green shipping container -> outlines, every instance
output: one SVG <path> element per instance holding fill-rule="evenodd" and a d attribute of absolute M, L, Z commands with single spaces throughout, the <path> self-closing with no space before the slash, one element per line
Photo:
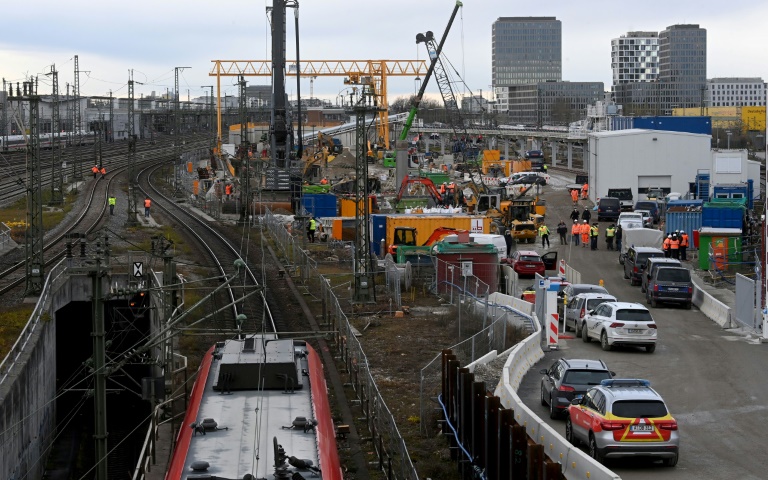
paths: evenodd
<path fill-rule="evenodd" d="M 721 257 L 724 263 L 742 261 L 742 244 L 741 231 L 738 229 L 727 228 L 721 229 L 703 227 L 699 235 L 699 268 L 703 270 L 708 270 L 716 267 L 710 262 L 710 244 L 713 249 L 713 262 L 720 262 Z"/>

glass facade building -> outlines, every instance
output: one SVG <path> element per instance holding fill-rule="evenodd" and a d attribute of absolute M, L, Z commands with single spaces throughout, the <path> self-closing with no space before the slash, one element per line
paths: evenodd
<path fill-rule="evenodd" d="M 583 118 L 588 106 L 602 100 L 604 95 L 604 84 L 600 82 L 542 82 L 537 84 L 519 85 L 505 87 L 508 99 L 507 118 L 503 122 L 533 126 L 553 125 L 564 126 Z"/>
<path fill-rule="evenodd" d="M 713 107 L 761 106 L 766 106 L 766 85 L 762 78 L 757 77 L 749 78 L 742 78 L 713 78 L 708 80 L 707 97 L 706 105 Z"/>
<path fill-rule="evenodd" d="M 500 17 L 492 24 L 492 84 L 498 95 L 500 87 L 551 81 L 560 81 L 562 77 L 562 23 L 554 17 Z"/>
<path fill-rule="evenodd" d="M 625 36 L 611 40 L 611 65 L 613 77 L 613 85 L 628 83 L 656 81 L 659 72 L 658 67 L 659 36 L 658 32 L 630 32 Z"/>

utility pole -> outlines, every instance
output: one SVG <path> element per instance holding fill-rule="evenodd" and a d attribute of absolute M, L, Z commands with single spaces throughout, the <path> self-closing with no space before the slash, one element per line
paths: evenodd
<path fill-rule="evenodd" d="M 136 158 L 136 137 L 134 133 L 135 124 L 134 113 L 134 88 L 133 71 L 129 69 L 128 92 L 128 124 L 127 128 L 128 140 L 129 169 L 128 214 L 128 219 L 125 226 L 133 226 L 137 225 L 137 187 L 135 178 Z"/>
<path fill-rule="evenodd" d="M 381 109 L 376 105 L 372 85 L 362 85 L 361 96 L 354 108 L 356 119 L 356 212 L 355 216 L 356 234 L 354 269 L 355 279 L 353 300 L 358 303 L 365 303 L 375 301 L 374 270 L 370 250 L 370 242 L 369 223 L 370 219 L 369 202 L 367 144 L 368 140 L 366 120 L 366 113 L 378 113 Z"/>
<path fill-rule="evenodd" d="M 81 113 L 79 84 L 79 59 L 78 55 L 74 55 L 74 82 L 73 86 L 74 108 L 74 116 L 73 135 L 77 135 L 77 143 L 78 147 L 82 144 Z M 80 149 L 77 148 L 73 164 L 73 180 L 80 180 L 83 178 L 82 173 L 82 167 L 80 153 Z"/>
<path fill-rule="evenodd" d="M 72 145 L 72 133 L 74 132 L 72 114 L 73 113 L 72 106 L 70 100 L 70 85 L 67 81 L 66 86 L 66 108 L 67 122 L 69 126 L 68 132 L 66 139 L 66 144 L 68 147 Z"/>
<path fill-rule="evenodd" d="M 212 131 L 214 123 L 214 111 L 213 90 L 214 86 L 211 85 L 201 86 L 201 88 L 209 88 L 211 89 L 209 98 L 207 90 L 206 92 L 206 108 L 208 111 L 209 116 L 209 120 L 208 127 L 209 131 Z M 213 143 L 215 144 L 215 134 Z"/>
<path fill-rule="evenodd" d="M 240 130 L 240 146 L 239 150 L 241 162 L 239 176 L 240 174 L 240 224 L 247 225 L 250 202 L 250 188 L 249 153 L 248 126 L 247 106 L 246 83 L 244 76 L 240 75 L 238 84 L 239 88 Z"/>
<path fill-rule="evenodd" d="M 94 423 L 95 429 L 94 434 L 96 467 L 95 471 L 97 480 L 108 480 L 107 416 L 106 407 L 106 380 L 107 376 L 105 348 L 106 350 L 104 311 L 104 300 L 102 290 L 102 279 L 108 273 L 102 268 L 101 245 L 98 241 L 95 260 L 95 269 L 88 272 L 92 277 L 92 287 L 93 295 L 92 302 L 93 372 L 95 377 L 94 388 Z"/>
<path fill-rule="evenodd" d="M 16 96 L 10 98 L 19 102 L 19 107 L 21 111 L 22 102 L 29 102 L 29 135 L 27 139 L 27 173 L 26 177 L 27 213 L 27 228 L 25 232 L 26 282 L 25 296 L 41 292 L 44 276 L 43 239 L 44 233 L 43 227 L 42 204 L 41 169 L 39 142 L 39 108 L 40 98 L 37 92 L 37 79 L 23 82 L 23 90 L 20 91 L 17 83 Z"/>
<path fill-rule="evenodd" d="M 50 205 L 60 205 L 63 201 L 63 167 L 61 159 L 61 147 L 60 138 L 61 134 L 60 119 L 59 91 L 58 88 L 58 72 L 52 64 L 50 73 L 45 75 L 52 75 L 52 122 L 51 131 L 52 135 L 51 188 L 51 194 Z"/>
<path fill-rule="evenodd" d="M 9 95 L 7 90 L 5 77 L 3 80 L 3 90 L 2 105 L 0 105 L 2 109 L 2 130 L 3 144 L 7 144 L 8 128 L 8 119 L 7 115 L 8 101 L 8 97 Z"/>
<path fill-rule="evenodd" d="M 109 113 L 110 123 L 108 140 L 109 144 L 114 142 L 114 100 L 112 95 L 112 91 L 110 89 L 109 94 Z"/>
<path fill-rule="evenodd" d="M 181 142 L 181 117 L 179 93 L 179 72 L 192 67 L 175 67 L 174 70 L 175 74 L 174 107 L 174 135 L 175 139 L 174 143 L 175 147 L 175 158 L 173 163 L 175 184 L 174 185 L 174 192 L 178 194 L 180 179 L 180 170 Z"/>

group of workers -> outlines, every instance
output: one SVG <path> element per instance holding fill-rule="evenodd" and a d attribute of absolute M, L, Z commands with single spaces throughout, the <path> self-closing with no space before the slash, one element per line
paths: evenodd
<path fill-rule="evenodd" d="M 688 234 L 681 230 L 675 230 L 675 232 L 668 235 L 663 242 L 662 247 L 666 258 L 672 258 L 678 260 L 687 260 L 687 249 L 689 245 L 689 238 Z"/>
<path fill-rule="evenodd" d="M 114 215 L 114 209 L 116 205 L 116 198 L 113 194 L 108 197 L 108 204 L 110 212 L 110 215 Z M 151 199 L 147 196 L 144 201 L 144 213 L 145 217 L 149 217 L 150 215 L 151 203 Z"/>
<path fill-rule="evenodd" d="M 600 235 L 600 230 L 598 222 L 594 222 L 590 225 L 588 219 L 583 219 L 580 224 L 579 219 L 573 219 L 573 224 L 571 228 L 571 233 L 573 245 L 577 246 L 581 245 L 585 249 L 589 244 L 590 250 L 598 250 L 598 242 Z M 621 227 L 611 223 L 605 230 L 605 237 L 606 245 L 608 250 L 619 250 L 621 247 L 622 231 Z M 561 240 L 565 236 L 561 234 Z M 614 248 L 614 241 L 616 244 Z"/>
<path fill-rule="evenodd" d="M 579 198 L 579 191 L 578 187 L 570 190 L 572 200 L 574 207 L 577 205 Z M 580 191 L 581 193 L 581 199 L 584 200 L 588 199 L 588 190 L 589 188 L 587 183 L 584 183 L 581 187 Z"/>
<path fill-rule="evenodd" d="M 457 188 L 455 182 L 443 182 L 439 188 L 439 192 L 442 199 L 442 206 L 454 206 L 457 192 Z"/>
<path fill-rule="evenodd" d="M 105 177 L 106 173 L 106 168 L 102 166 L 100 169 L 98 165 L 93 165 L 92 170 L 94 180 L 100 172 L 101 173 L 103 179 Z"/>

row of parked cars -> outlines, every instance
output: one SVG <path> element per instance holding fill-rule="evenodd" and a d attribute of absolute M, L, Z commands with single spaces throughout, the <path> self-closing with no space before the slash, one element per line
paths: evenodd
<path fill-rule="evenodd" d="M 549 407 L 550 417 L 555 418 L 565 415 L 565 438 L 574 445 L 585 444 L 590 456 L 600 463 L 607 459 L 644 457 L 661 460 L 665 466 L 676 466 L 679 456 L 679 438 L 677 421 L 671 416 L 663 399 L 650 385 L 649 381 L 641 379 L 614 379 L 615 373 L 601 360 L 571 359 L 560 358 L 550 368 L 541 370 L 541 405 Z"/>
<path fill-rule="evenodd" d="M 655 308 L 660 303 L 678 303 L 688 310 L 692 308 L 693 286 L 690 270 L 684 267 L 678 259 L 668 258 L 661 249 L 650 247 L 639 247 L 631 246 L 624 255 L 620 255 L 619 261 L 623 266 L 625 279 L 629 279 L 631 285 L 640 285 L 648 304 Z"/>

